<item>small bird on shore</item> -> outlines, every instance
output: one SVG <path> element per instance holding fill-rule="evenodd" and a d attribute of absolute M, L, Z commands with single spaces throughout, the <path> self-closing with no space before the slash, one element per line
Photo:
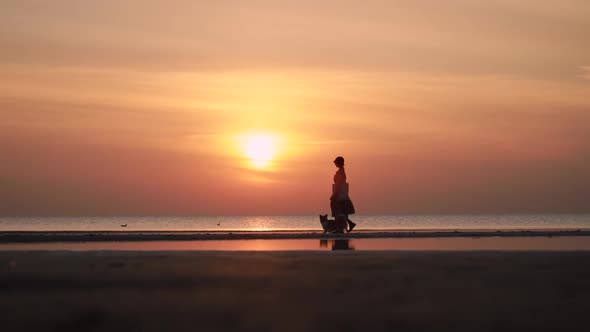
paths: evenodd
<path fill-rule="evenodd" d="M 218 221 L 217 226 L 220 226 L 220 222 L 219 223 Z"/>
<path fill-rule="evenodd" d="M 127 227 L 127 224 L 122 224 L 119 226 L 123 227 Z"/>

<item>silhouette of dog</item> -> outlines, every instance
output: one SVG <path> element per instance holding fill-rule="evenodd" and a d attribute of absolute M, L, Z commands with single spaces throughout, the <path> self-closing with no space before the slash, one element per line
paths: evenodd
<path fill-rule="evenodd" d="M 339 222 L 333 219 L 328 219 L 328 215 L 319 215 L 321 225 L 324 230 L 324 233 L 328 232 L 333 233 L 343 233 L 346 228 L 346 223 L 345 221 Z"/>

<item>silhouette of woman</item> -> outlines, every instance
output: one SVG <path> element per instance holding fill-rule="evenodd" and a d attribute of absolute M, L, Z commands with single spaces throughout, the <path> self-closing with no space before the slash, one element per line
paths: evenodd
<path fill-rule="evenodd" d="M 348 224 L 347 232 L 352 231 L 356 224 L 350 220 L 348 216 L 355 213 L 354 206 L 349 196 L 348 184 L 346 181 L 346 175 L 344 167 L 344 157 L 338 156 L 333 162 L 338 169 L 334 176 L 334 183 L 332 189 L 332 196 L 330 197 L 331 203 L 331 208 L 332 216 L 335 217 L 336 223 L 340 225 L 344 224 Z"/>

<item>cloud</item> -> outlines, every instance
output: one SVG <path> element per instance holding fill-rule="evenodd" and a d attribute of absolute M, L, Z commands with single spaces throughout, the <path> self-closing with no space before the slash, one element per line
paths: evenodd
<path fill-rule="evenodd" d="M 590 80 L 590 66 L 581 66 L 580 69 L 582 70 L 582 74 L 580 76 L 584 79 Z"/>
<path fill-rule="evenodd" d="M 576 6 L 541 5 L 536 1 L 499 1 L 477 2 L 465 0 L 450 0 L 443 3 L 421 0 L 397 6 L 386 0 L 372 0 L 362 6 L 353 1 L 301 1 L 294 5 L 265 0 L 247 4 L 215 2 L 177 2 L 173 5 L 163 1 L 129 5 L 108 1 L 82 6 L 75 1 L 64 1 L 42 7 L 29 8 L 25 5 L 9 6 L 0 13 L 0 48 L 0 62 L 8 64 L 109 68 L 143 71 L 197 71 L 245 68 L 297 67 L 372 70 L 411 70 L 423 72 L 450 72 L 468 74 L 503 74 L 539 78 L 570 78 L 580 60 L 590 55 L 584 32 L 589 30 L 588 12 Z"/>

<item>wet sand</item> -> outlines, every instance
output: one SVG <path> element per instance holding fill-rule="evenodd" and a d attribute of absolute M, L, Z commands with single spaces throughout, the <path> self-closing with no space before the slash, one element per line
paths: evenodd
<path fill-rule="evenodd" d="M 449 230 L 409 231 L 405 230 L 395 231 L 355 231 L 350 233 L 336 234 L 324 233 L 320 231 L 239 231 L 234 232 L 220 231 L 87 231 L 0 231 L 0 243 L 71 242 L 118 241 L 190 241 L 223 240 L 304 239 L 366 239 L 389 238 L 442 238 L 465 237 L 543 237 L 590 236 L 590 230 L 583 229 L 575 230 Z"/>
<path fill-rule="evenodd" d="M 581 250 L 590 251 L 590 236 L 564 236 L 542 237 L 535 236 L 523 237 L 510 236 L 506 237 L 454 237 L 378 238 L 314 239 L 264 239 L 188 241 L 116 241 L 60 242 L 28 242 L 0 243 L 0 251 L 118 251 L 318 251 L 341 250 L 374 251 L 394 250 L 401 251 L 475 251 L 479 250 L 528 251 L 534 250 L 541 251 L 577 251 Z"/>
<path fill-rule="evenodd" d="M 33 252 L 5 252 L 0 252 L 0 305 L 3 331 L 278 331 L 420 331 L 424 330 L 451 331 L 586 331 L 590 322 L 590 252 L 391 252 L 116 252 L 69 252 L 55 251 Z"/>

